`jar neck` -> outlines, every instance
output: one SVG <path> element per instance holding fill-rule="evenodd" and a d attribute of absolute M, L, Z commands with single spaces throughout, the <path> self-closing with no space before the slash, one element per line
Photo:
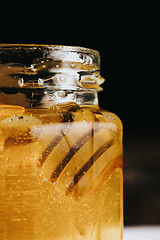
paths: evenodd
<path fill-rule="evenodd" d="M 55 104 L 67 102 L 75 102 L 80 105 L 98 105 L 98 101 L 97 92 L 103 89 L 99 86 L 105 81 L 100 75 L 100 57 L 99 52 L 90 49 L 78 47 L 55 46 L 37 45 L 34 46 L 30 45 L 0 45 L 0 104 L 7 104 L 20 105 L 25 107 L 38 108 L 45 108 Z"/>
<path fill-rule="evenodd" d="M 75 102 L 79 105 L 98 105 L 98 95 L 97 91 L 73 91 L 59 90 L 61 91 L 56 91 L 48 93 L 42 100 L 42 106 L 48 106 L 57 104 L 61 103 L 70 102 Z"/>
<path fill-rule="evenodd" d="M 75 102 L 79 105 L 98 105 L 98 92 L 96 91 L 77 91 L 69 90 L 71 91 L 65 90 L 49 91 L 45 90 L 45 91 L 41 89 L 41 91 L 31 91 L 31 89 L 25 89 L 25 91 L 17 91 L 15 88 L 13 92 L 13 90 L 4 89 L 0 91 L 0 105 L 19 105 L 26 108 L 47 108 L 54 105 L 61 103 L 70 102 Z"/>

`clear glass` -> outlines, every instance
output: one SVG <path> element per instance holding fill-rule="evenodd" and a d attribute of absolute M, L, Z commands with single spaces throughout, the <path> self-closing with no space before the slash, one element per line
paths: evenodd
<path fill-rule="evenodd" d="M 104 80 L 100 75 L 100 57 L 98 52 L 94 50 L 78 47 L 38 45 L 12 45 L 0 44 L 0 170 L 0 235 L 2 240 L 109 240 L 121 240 L 123 225 L 123 180 L 122 157 L 122 124 L 119 118 L 111 112 L 100 109 L 98 102 L 97 92 L 103 89 L 99 86 Z"/>

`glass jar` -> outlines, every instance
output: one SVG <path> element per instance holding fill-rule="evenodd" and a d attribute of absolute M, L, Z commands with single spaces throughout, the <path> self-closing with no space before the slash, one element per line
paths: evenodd
<path fill-rule="evenodd" d="M 122 239 L 123 217 L 123 184 L 122 161 L 122 125 L 120 119 L 114 114 L 99 108 L 97 92 L 103 89 L 99 86 L 105 81 L 100 75 L 100 57 L 98 52 L 87 48 L 49 45 L 12 45 L 0 44 L 0 170 L 0 235 L 2 240 L 88 240 L 118 240 Z"/>

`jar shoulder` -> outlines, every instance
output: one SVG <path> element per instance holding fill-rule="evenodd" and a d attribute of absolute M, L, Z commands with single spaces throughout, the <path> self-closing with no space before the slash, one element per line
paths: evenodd
<path fill-rule="evenodd" d="M 111 122 L 117 125 L 121 128 L 123 128 L 123 124 L 121 120 L 118 115 L 110 111 L 104 109 L 100 109 L 100 111 L 101 111 L 106 122 Z"/>
<path fill-rule="evenodd" d="M 98 120 L 100 122 L 112 123 L 113 124 L 117 126 L 118 126 L 118 128 L 122 129 L 123 127 L 123 125 L 121 119 L 114 113 L 108 110 L 101 108 L 98 106 L 93 106 L 91 107 L 84 107 L 89 110 L 88 111 L 92 112 L 92 114 L 94 114 L 96 120 Z M 83 107 L 82 108 L 83 110 Z"/>

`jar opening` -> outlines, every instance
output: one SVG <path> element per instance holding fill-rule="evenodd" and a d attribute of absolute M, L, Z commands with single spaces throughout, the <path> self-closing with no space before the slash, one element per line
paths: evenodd
<path fill-rule="evenodd" d="M 17 60 L 20 60 L 20 62 L 25 62 L 26 64 L 28 59 L 30 60 L 27 65 L 31 64 L 31 61 L 34 61 L 35 55 L 36 53 L 38 58 L 38 56 L 42 56 L 45 58 L 45 57 L 55 60 L 53 59 L 58 59 L 62 61 L 65 61 L 80 62 L 84 64 L 94 64 L 98 66 L 100 66 L 100 56 L 98 51 L 88 48 L 76 46 L 72 46 L 54 45 L 31 44 L 0 44 L 0 53 L 4 52 L 8 55 L 17 57 Z M 23 54 L 26 53 L 26 57 L 27 57 L 28 54 L 28 58 L 25 58 L 24 58 Z M 1 55 L 0 62 L 4 61 L 4 58 L 2 61 L 2 57 Z M 15 55 L 15 51 L 17 52 L 17 56 Z M 5 59 L 7 62 L 7 57 Z"/>

